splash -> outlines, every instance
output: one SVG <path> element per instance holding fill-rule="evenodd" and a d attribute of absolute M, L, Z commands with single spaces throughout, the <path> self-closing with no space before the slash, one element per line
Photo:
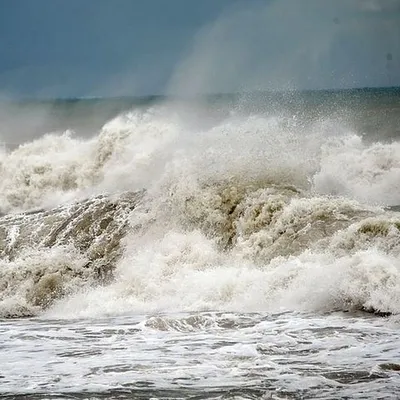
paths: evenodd
<path fill-rule="evenodd" d="M 97 316 L 130 312 L 183 311 L 207 310 L 278 311 L 283 309 L 321 311 L 361 309 L 392 313 L 399 313 L 400 266 L 398 262 L 400 235 L 400 220 L 397 214 L 377 206 L 397 203 L 399 199 L 393 191 L 398 167 L 397 142 L 382 144 L 364 141 L 356 133 L 323 118 L 301 123 L 292 118 L 260 115 L 233 111 L 217 119 L 198 121 L 191 112 L 168 103 L 145 110 L 136 110 L 119 116 L 105 125 L 97 136 L 85 140 L 67 132 L 61 136 L 47 135 L 2 156 L 0 204 L 4 212 L 12 212 L 0 220 L 2 262 L 0 308 L 2 316 L 30 315 L 45 312 L 47 316 L 66 317 Z"/>

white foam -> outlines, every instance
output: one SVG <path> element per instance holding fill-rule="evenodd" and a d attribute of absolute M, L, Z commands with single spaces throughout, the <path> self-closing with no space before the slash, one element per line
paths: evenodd
<path fill-rule="evenodd" d="M 132 243 L 118 267 L 115 282 L 107 287 L 97 288 L 60 302 L 50 311 L 50 316 L 65 317 L 95 316 L 133 312 L 222 310 L 259 311 L 303 310 L 312 311 L 324 311 L 358 309 L 363 308 L 395 313 L 400 313 L 400 264 L 397 257 L 373 248 L 362 250 L 340 257 L 330 251 L 322 252 L 305 251 L 298 256 L 276 257 L 269 264 L 258 266 L 245 260 L 237 252 L 221 253 L 215 243 L 198 232 L 182 233 L 170 232 L 161 238 L 138 248 Z"/>
<path fill-rule="evenodd" d="M 221 120 L 205 123 L 198 120 L 195 110 L 187 110 L 174 105 L 160 105 L 147 110 L 136 110 L 117 117 L 105 125 L 98 135 L 90 139 L 79 139 L 69 131 L 61 135 L 49 134 L 32 142 L 24 144 L 10 153 L 1 155 L 0 182 L 0 206 L 3 211 L 19 211 L 37 207 L 55 206 L 63 202 L 106 191 L 111 192 L 149 188 L 161 179 L 174 180 L 177 185 L 180 180 L 220 180 L 240 176 L 242 180 L 263 178 L 274 182 L 291 184 L 306 189 L 312 184 L 314 192 L 346 196 L 368 203 L 397 204 L 400 200 L 396 190 L 400 161 L 399 143 L 385 144 L 366 144 L 355 132 L 350 132 L 324 119 L 306 127 L 283 118 L 231 113 Z"/>
<path fill-rule="evenodd" d="M 82 268 L 87 261 L 78 251 L 71 246 L 57 246 L 45 249 L 26 249 L 22 251 L 12 260 L 0 259 L 0 316 L 22 316 L 35 314 L 54 296 L 73 292 L 83 285 L 87 285 L 90 281 L 90 271 Z"/>
<path fill-rule="evenodd" d="M 346 196 L 369 204 L 394 205 L 400 204 L 400 182 L 398 178 L 400 173 L 400 143 L 381 144 L 377 143 L 367 144 L 363 142 L 361 137 L 353 134 L 342 138 L 329 141 L 323 145 L 319 172 L 313 177 L 314 189 L 320 193 Z"/>
<path fill-rule="evenodd" d="M 306 127 L 287 123 L 280 117 L 246 116 L 232 113 L 223 120 L 208 124 L 200 124 L 189 114 L 165 104 L 145 111 L 136 110 L 110 121 L 97 136 L 89 140 L 81 140 L 67 133 L 61 136 L 49 135 L 23 146 L 6 156 L 2 163 L 0 201 L 4 210 L 14 211 L 34 207 L 52 205 L 105 191 L 117 193 L 126 190 L 147 189 L 147 194 L 140 208 L 135 209 L 131 217 L 132 230 L 125 239 L 125 252 L 116 269 L 114 282 L 107 286 L 92 288 L 87 284 L 84 290 L 57 303 L 49 312 L 57 317 L 86 315 L 91 316 L 134 311 L 223 309 L 230 310 L 326 309 L 371 308 L 383 311 L 400 312 L 398 296 L 399 282 L 397 255 L 398 228 L 393 222 L 390 235 L 375 234 L 368 238 L 359 234 L 360 220 L 377 214 L 389 219 L 382 211 L 358 203 L 354 199 L 370 203 L 397 203 L 396 184 L 398 144 L 365 144 L 357 134 L 339 128 L 337 133 L 331 123 L 320 121 Z M 50 249 L 37 249 L 45 259 Z M 345 197 L 324 197 L 320 194 L 339 194 Z M 338 230 L 344 231 L 329 239 Z"/>

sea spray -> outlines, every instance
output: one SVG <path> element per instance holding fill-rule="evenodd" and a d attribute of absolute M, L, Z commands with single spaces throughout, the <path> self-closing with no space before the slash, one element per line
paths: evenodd
<path fill-rule="evenodd" d="M 7 215 L 0 220 L 0 251 L 1 257 L 0 280 L 0 315 L 11 316 L 31 315 L 51 305 L 55 299 L 75 293 L 78 289 L 111 282 L 115 265 L 123 251 L 120 241 L 125 235 L 128 228 L 128 215 L 137 205 L 141 198 L 142 193 L 126 193 L 115 198 L 103 196 L 94 197 L 89 200 L 62 206 L 51 210 L 41 210 L 29 213 Z"/>
<path fill-rule="evenodd" d="M 62 135 L 50 134 L 2 155 L 1 209 L 10 213 L 0 220 L 2 240 L 1 299 L 3 316 L 29 315 L 44 312 L 57 317 L 90 316 L 138 311 L 249 310 L 337 310 L 360 309 L 396 313 L 400 310 L 397 298 L 399 276 L 396 258 L 398 254 L 399 224 L 397 213 L 379 208 L 397 201 L 390 184 L 397 171 L 397 143 L 378 144 L 366 141 L 355 132 L 324 117 L 300 121 L 287 115 L 275 116 L 233 110 L 218 117 L 200 121 L 194 117 L 194 110 L 171 103 L 125 113 L 108 122 L 95 137 L 83 139 L 68 131 Z M 370 192 L 371 182 L 380 188 Z"/>

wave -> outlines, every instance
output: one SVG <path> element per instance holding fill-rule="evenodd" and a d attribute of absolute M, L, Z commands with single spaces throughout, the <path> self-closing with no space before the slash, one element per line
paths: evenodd
<path fill-rule="evenodd" d="M 166 105 L 124 113 L 107 123 L 97 135 L 89 139 L 76 138 L 70 131 L 60 135 L 50 134 L 1 155 L 0 206 L 5 215 L 0 220 L 0 315 L 4 317 L 43 314 L 60 318 L 104 315 L 109 313 L 207 310 L 276 311 L 287 309 L 320 311 L 362 309 L 390 313 L 400 313 L 400 266 L 398 259 L 400 248 L 400 218 L 397 213 L 380 206 L 400 204 L 395 176 L 399 167 L 398 143 L 367 143 L 357 134 L 325 118 L 304 125 L 293 119 L 243 114 L 234 110 L 222 120 L 199 120 L 191 113 Z"/>

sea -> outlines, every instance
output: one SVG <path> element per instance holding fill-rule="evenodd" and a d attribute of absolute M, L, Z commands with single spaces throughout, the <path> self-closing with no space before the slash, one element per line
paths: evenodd
<path fill-rule="evenodd" d="M 0 399 L 400 399 L 400 88 L 365 89 L 240 93 L 178 98 L 167 97 L 1 100 L 0 105 L 0 323 Z"/>

